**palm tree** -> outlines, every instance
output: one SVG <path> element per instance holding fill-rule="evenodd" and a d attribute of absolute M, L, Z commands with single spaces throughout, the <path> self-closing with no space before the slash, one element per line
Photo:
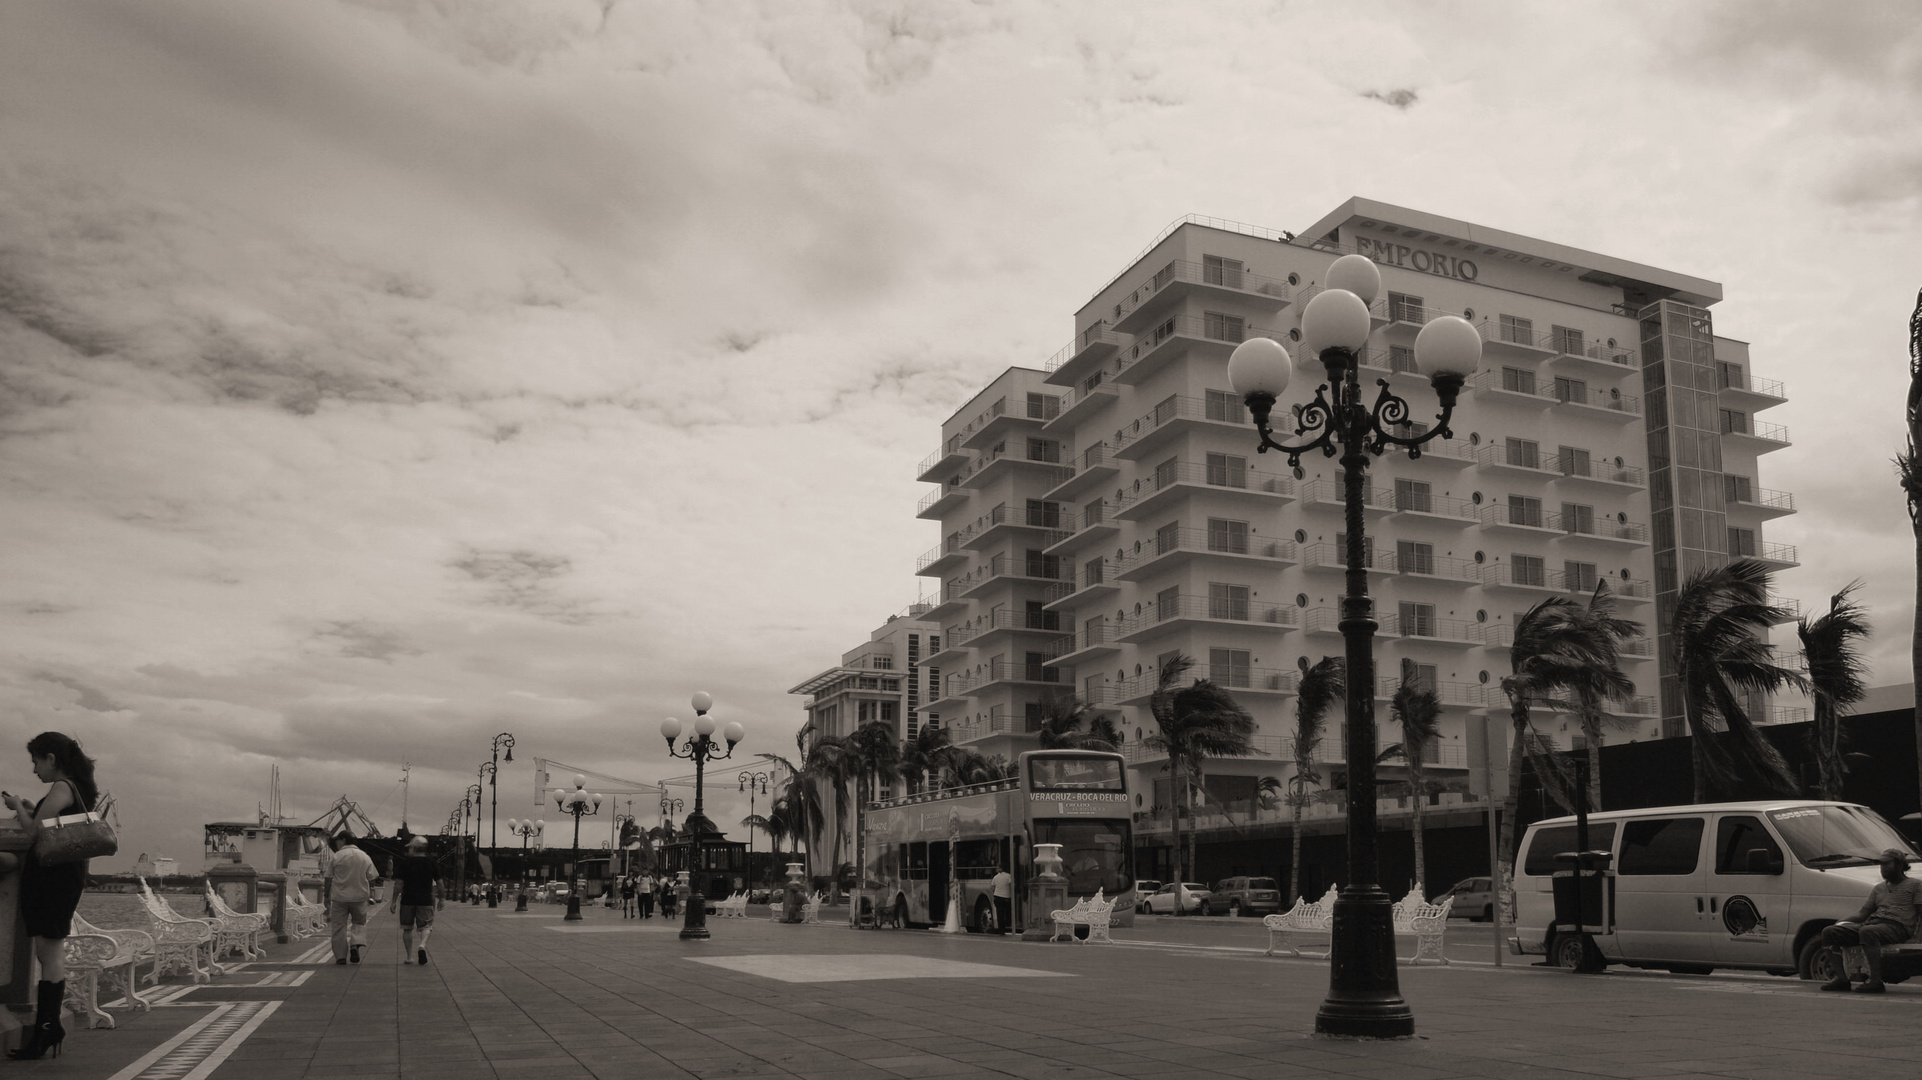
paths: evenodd
<path fill-rule="evenodd" d="M 1427 897 L 1425 869 L 1424 833 L 1424 806 L 1426 802 L 1425 751 L 1439 736 L 1438 722 L 1441 708 L 1436 690 L 1423 681 L 1413 660 L 1403 658 L 1401 682 L 1390 702 L 1390 717 L 1399 724 L 1402 736 L 1399 745 L 1390 749 L 1400 751 L 1408 770 L 1413 806 L 1412 826 L 1415 867 L 1415 885 L 1425 903 Z"/>
<path fill-rule="evenodd" d="M 924 724 L 913 737 L 902 744 L 898 771 L 908 792 L 912 793 L 926 789 L 930 783 L 938 783 L 943 771 L 943 760 L 952 749 L 948 729 Z"/>
<path fill-rule="evenodd" d="M 1293 827 L 1291 831 L 1291 877 L 1288 897 L 1299 897 L 1301 851 L 1301 812 L 1309 800 L 1305 787 L 1309 783 L 1320 784 L 1321 776 L 1317 770 L 1315 756 L 1323 736 L 1327 710 L 1346 696 L 1344 657 L 1326 655 L 1304 673 L 1298 683 L 1296 726 L 1293 749 L 1295 774 L 1291 781 L 1294 790 L 1290 799 L 1293 810 Z"/>
<path fill-rule="evenodd" d="M 1083 749 L 1114 752 L 1122 739 L 1110 716 L 1076 697 L 1056 697 L 1047 702 L 1038 734 L 1041 749 Z"/>
<path fill-rule="evenodd" d="M 838 742 L 820 738 L 810 747 L 804 727 L 796 736 L 801 766 L 779 755 L 768 753 L 757 754 L 758 758 L 779 766 L 785 774 L 783 785 L 769 813 L 786 817 L 788 834 L 797 844 L 804 839 L 807 844 L 807 869 L 812 875 L 815 855 L 819 851 L 821 835 L 826 830 L 827 807 L 823 800 L 823 788 L 830 785 L 838 793 L 841 789 L 830 775 L 838 765 Z M 837 823 L 845 817 L 845 808 L 837 798 Z"/>
<path fill-rule="evenodd" d="M 1593 646 L 1606 657 L 1606 662 L 1581 667 L 1571 673 L 1564 687 L 1570 694 L 1584 738 L 1588 765 L 1588 810 L 1601 810 L 1601 766 L 1600 749 L 1603 725 L 1614 720 L 1602 705 L 1606 701 L 1628 702 L 1634 696 L 1635 684 L 1620 668 L 1619 644 L 1641 635 L 1642 624 L 1615 617 L 1615 601 L 1604 579 L 1598 582 L 1586 606 L 1572 613 L 1575 621 L 1593 637 Z"/>
<path fill-rule="evenodd" d="M 1691 732 L 1697 803 L 1761 790 L 1769 795 L 1795 795 L 1799 788 L 1785 758 L 1765 739 L 1741 702 L 1742 693 L 1774 693 L 1786 689 L 1807 690 L 1808 682 L 1798 673 L 1777 664 L 1763 636 L 1771 625 L 1785 621 L 1786 611 L 1767 602 L 1771 572 L 1759 561 L 1741 558 L 1722 567 L 1696 572 L 1683 583 L 1672 618 L 1673 668 L 1682 687 L 1683 711 Z"/>
<path fill-rule="evenodd" d="M 1805 618 L 1797 621 L 1797 632 L 1803 647 L 1814 713 L 1813 756 L 1818 768 L 1817 792 L 1823 799 L 1841 799 L 1846 768 L 1842 752 L 1846 743 L 1840 724 L 1840 712 L 1864 698 L 1866 666 L 1857 649 L 1870 632 L 1866 610 L 1851 597 L 1864 584 L 1857 579 L 1832 597 L 1829 611 L 1812 622 Z"/>
<path fill-rule="evenodd" d="M 1257 805 L 1262 810 L 1272 809 L 1281 804 L 1286 797 L 1284 782 L 1273 775 L 1260 777 L 1257 786 Z"/>
<path fill-rule="evenodd" d="M 1178 786 L 1174 831 L 1178 880 L 1188 880 L 1195 869 L 1192 832 L 1185 871 L 1180 865 L 1180 812 L 1184 806 L 1192 812 L 1194 791 L 1205 778 L 1205 761 L 1210 757 L 1244 757 L 1253 753 L 1251 740 L 1257 726 L 1252 716 L 1225 690 L 1208 680 L 1199 679 L 1186 688 L 1174 688 L 1193 663 L 1189 657 L 1176 653 L 1163 662 L 1150 707 L 1160 729 L 1145 740 L 1150 748 L 1167 753 L 1166 770 Z"/>
<path fill-rule="evenodd" d="M 1911 379 L 1906 402 L 1907 437 L 1905 450 L 1897 456 L 1896 461 L 1916 545 L 1917 572 L 1911 652 L 1912 676 L 1916 688 L 1914 712 L 1915 743 L 1919 773 L 1922 773 L 1922 461 L 1918 457 L 1922 452 L 1922 292 L 1919 292 L 1910 322 L 1909 363 Z"/>
<path fill-rule="evenodd" d="M 856 888 L 865 887 L 866 873 L 863 832 L 864 810 L 876 796 L 881 778 L 897 776 L 901 757 L 901 746 L 893 724 L 876 720 L 862 724 L 843 741 L 844 771 L 854 785 L 854 820 L 852 862 L 856 870 Z"/>

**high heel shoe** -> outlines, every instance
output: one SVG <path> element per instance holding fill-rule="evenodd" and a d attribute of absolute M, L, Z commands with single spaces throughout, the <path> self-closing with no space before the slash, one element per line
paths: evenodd
<path fill-rule="evenodd" d="M 56 983 L 42 980 L 37 985 L 37 1001 L 36 1022 L 31 1033 L 19 1049 L 9 1052 L 9 1058 L 16 1060 L 39 1060 L 50 1050 L 57 1059 L 66 1033 L 60 1018 L 64 997 L 65 981 Z"/>

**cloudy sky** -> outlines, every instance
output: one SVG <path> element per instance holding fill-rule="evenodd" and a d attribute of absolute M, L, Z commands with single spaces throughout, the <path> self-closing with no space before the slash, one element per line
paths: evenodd
<path fill-rule="evenodd" d="M 1756 374 L 1788 381 L 1794 448 L 1765 458 L 1762 484 L 1794 492 L 1802 513 L 1770 527 L 1804 556 L 1782 590 L 1813 604 L 1859 575 L 1876 618 L 1875 681 L 1906 682 L 1915 554 L 1887 460 L 1899 445 L 1922 175 L 1922 38 L 1904 3 L 1068 3 L 421 0 L 117 3 L 16 0 L 0 8 L 0 716 L 16 745 L 45 727 L 78 734 L 127 808 L 125 848 L 198 860 L 201 821 L 251 816 L 279 762 L 290 813 L 306 821 L 344 792 L 394 827 L 402 760 L 413 763 L 412 824 L 437 831 L 499 730 L 517 734 L 517 763 L 503 769 L 502 818 L 530 810 L 536 754 L 650 781 L 681 773 L 654 731 L 702 688 L 750 732 L 743 750 L 791 751 L 800 702 L 784 693 L 917 597 L 914 558 L 937 540 L 911 475 L 949 412 L 1006 365 L 1039 365 L 1073 335 L 1071 313 L 1175 217 L 1192 212 L 1296 230 L 1358 194 L 1722 281 L 1717 330 L 1752 342 Z M 0 771 L 9 790 L 32 790 L 23 752 Z"/>

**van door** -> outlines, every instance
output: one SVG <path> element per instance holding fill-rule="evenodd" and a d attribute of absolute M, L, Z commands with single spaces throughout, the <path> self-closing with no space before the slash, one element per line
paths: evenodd
<path fill-rule="evenodd" d="M 1632 819 L 1622 822 L 1616 884 L 1616 932 L 1623 959 L 1712 965 L 1716 960 L 1715 935 L 1709 930 L 1719 927 L 1719 914 L 1712 923 L 1707 910 L 1707 877 L 1702 856 L 1707 822 L 1701 814 Z"/>
<path fill-rule="evenodd" d="M 1796 960 L 1788 954 L 1793 945 L 1793 929 L 1789 923 L 1789 880 L 1781 847 L 1757 815 L 1730 813 L 1717 815 L 1708 884 L 1708 913 L 1715 931 L 1717 960 L 1721 963 L 1751 967 L 1793 967 Z"/>

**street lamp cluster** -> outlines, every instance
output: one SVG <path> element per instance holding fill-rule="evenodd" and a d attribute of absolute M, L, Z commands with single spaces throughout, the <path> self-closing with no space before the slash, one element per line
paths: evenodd
<path fill-rule="evenodd" d="M 580 882 L 578 872 L 580 818 L 597 814 L 603 801 L 603 795 L 585 791 L 585 776 L 576 774 L 574 788 L 570 791 L 557 789 L 553 793 L 555 803 L 560 812 L 574 818 L 572 853 L 570 864 L 567 912 L 564 921 L 580 921 Z"/>
<path fill-rule="evenodd" d="M 704 769 L 707 760 L 726 760 L 744 737 L 744 728 L 737 722 L 730 722 L 721 729 L 726 745 L 725 753 L 713 739 L 718 724 L 710 714 L 712 696 L 704 691 L 693 695 L 691 703 L 696 712 L 692 735 L 677 748 L 684 727 L 680 719 L 669 717 L 661 723 L 660 732 L 666 742 L 670 756 L 693 760 L 696 771 L 694 808 L 685 823 L 691 835 L 690 860 L 690 895 L 680 936 L 681 940 L 704 940 L 710 937 L 706 924 L 705 862 L 702 843 L 704 833 L 717 831 L 703 813 Z"/>
<path fill-rule="evenodd" d="M 1431 430 L 1413 435 L 1408 402 L 1389 391 L 1386 379 L 1372 405 L 1363 404 L 1357 358 L 1372 329 L 1369 307 L 1380 291 L 1380 275 L 1372 260 L 1347 254 L 1330 266 L 1326 288 L 1307 303 L 1302 316 L 1302 347 L 1320 361 L 1327 379 L 1308 404 L 1293 409 L 1295 444 L 1277 442 L 1269 420 L 1295 366 L 1285 346 L 1266 337 L 1244 341 L 1231 354 L 1228 372 L 1234 391 L 1243 398 L 1259 434 L 1259 452 L 1277 450 L 1294 466 L 1306 453 L 1340 454 L 1344 485 L 1346 584 L 1339 625 L 1346 654 L 1347 886 L 1336 896 L 1330 951 L 1330 990 L 1317 1015 L 1317 1033 L 1369 1037 L 1408 1037 L 1415 1031 L 1412 1011 L 1398 992 L 1390 897 L 1378 884 L 1376 801 L 1373 638 L 1378 625 L 1367 589 L 1368 550 L 1364 517 L 1367 461 L 1397 446 L 1418 458 L 1421 446 L 1437 438 L 1452 438 L 1449 422 L 1464 382 L 1480 362 L 1481 339 L 1475 327 L 1457 316 L 1442 316 L 1422 326 L 1414 346 L 1416 369 L 1428 372 L 1441 409 Z"/>

